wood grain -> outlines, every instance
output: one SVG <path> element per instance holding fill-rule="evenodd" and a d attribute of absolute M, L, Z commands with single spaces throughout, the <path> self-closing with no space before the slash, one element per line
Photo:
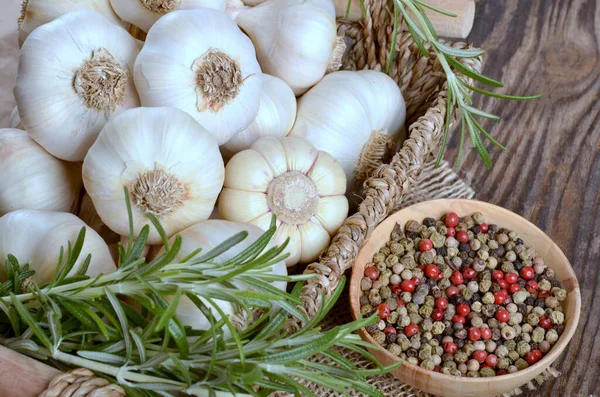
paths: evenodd
<path fill-rule="evenodd" d="M 507 146 L 508 152 L 504 153 L 488 144 L 495 165 L 492 170 L 486 170 L 474 150 L 470 150 L 459 170 L 460 175 L 467 180 L 478 194 L 478 199 L 498 204 L 520 214 L 539 226 L 560 246 L 570 260 L 580 281 L 583 305 L 580 323 L 571 343 L 554 366 L 563 374 L 558 379 L 547 382 L 537 392 L 529 392 L 524 396 L 600 396 L 600 243 L 600 101 L 600 68 L 599 59 L 600 37 L 600 3 L 592 0 L 550 1 L 506 0 L 502 1 L 478 1 L 474 27 L 469 39 L 474 45 L 487 49 L 484 68 L 485 74 L 505 82 L 505 88 L 498 91 L 522 95 L 540 93 L 545 96 L 536 102 L 518 103 L 479 97 L 475 104 L 502 117 L 501 121 L 483 122 L 492 135 Z M 455 160 L 458 141 L 455 133 L 446 158 Z"/>

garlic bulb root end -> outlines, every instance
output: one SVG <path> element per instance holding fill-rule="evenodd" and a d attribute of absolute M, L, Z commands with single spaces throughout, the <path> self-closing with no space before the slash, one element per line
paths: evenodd
<path fill-rule="evenodd" d="M 213 112 L 217 112 L 236 97 L 239 93 L 243 80 L 241 68 L 238 62 L 229 57 L 227 54 L 217 50 L 211 49 L 197 59 L 192 66 L 192 70 L 196 73 L 197 91 L 197 106 L 199 111 L 205 110 L 202 104 L 205 100 Z"/>
<path fill-rule="evenodd" d="M 369 140 L 364 146 L 358 160 L 358 164 L 355 175 L 355 180 L 358 185 L 361 185 L 377 168 L 394 154 L 396 147 L 396 143 L 393 136 L 386 133 L 386 131 L 373 131 Z"/>
<path fill-rule="evenodd" d="M 153 12 L 160 14 L 166 14 L 176 9 L 180 5 L 181 0 L 139 0 L 142 5 L 147 9 Z"/>
<path fill-rule="evenodd" d="M 170 214 L 178 208 L 182 206 L 188 194 L 188 190 L 185 185 L 178 180 L 174 175 L 168 173 L 163 170 L 158 169 L 145 172 L 140 174 L 131 187 L 130 193 L 134 203 L 139 209 L 145 213 L 150 213 L 158 217 Z"/>
<path fill-rule="evenodd" d="M 334 48 L 332 53 L 330 57 L 328 66 L 325 73 L 329 73 L 337 71 L 341 68 L 343 60 L 344 55 L 346 50 L 346 42 L 344 36 L 337 36 Z"/>
<path fill-rule="evenodd" d="M 28 11 L 28 6 L 29 0 L 23 0 L 22 4 L 21 5 L 21 12 L 18 21 L 19 28 L 25 19 Z"/>
<path fill-rule="evenodd" d="M 267 193 L 267 198 L 270 208 L 280 220 L 288 224 L 302 224 L 308 222 L 318 211 L 319 196 L 315 184 L 309 177 L 298 171 L 289 171 L 275 178 L 269 185 Z"/>

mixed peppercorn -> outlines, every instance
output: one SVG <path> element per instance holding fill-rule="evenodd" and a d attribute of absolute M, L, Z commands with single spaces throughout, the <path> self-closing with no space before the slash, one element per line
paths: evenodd
<path fill-rule="evenodd" d="M 456 213 L 448 213 L 440 220 L 425 218 L 422 223 L 410 220 L 404 227 L 397 225 L 391 234 L 391 240 L 374 255 L 372 264 L 367 265 L 361 283 L 362 295 L 360 299 L 362 315 L 369 316 L 376 312 L 382 320 L 366 329 L 376 341 L 396 356 L 427 369 L 457 376 L 486 377 L 516 372 L 536 363 L 550 350 L 564 330 L 565 317 L 563 305 L 568 293 L 555 278 L 555 274 L 516 233 L 485 222 L 482 214 L 478 213 L 460 218 Z"/>

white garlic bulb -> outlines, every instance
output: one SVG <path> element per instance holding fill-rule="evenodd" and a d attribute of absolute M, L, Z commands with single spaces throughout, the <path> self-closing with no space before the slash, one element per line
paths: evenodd
<path fill-rule="evenodd" d="M 260 98 L 260 105 L 257 116 L 251 124 L 245 129 L 231 138 L 228 142 L 221 146 L 221 150 L 225 157 L 229 158 L 239 151 L 247 149 L 256 141 L 261 138 L 269 136 L 279 138 L 286 136 L 291 129 L 294 123 L 296 115 L 296 99 L 294 94 L 290 87 L 280 79 L 263 73 L 263 86 Z"/>
<path fill-rule="evenodd" d="M 24 0 L 21 11 L 21 15 L 18 22 L 19 34 L 19 46 L 21 46 L 30 33 L 36 28 L 72 11 L 90 10 L 98 13 L 116 25 L 126 28 L 126 24 L 115 14 L 109 0 Z"/>
<path fill-rule="evenodd" d="M 346 173 L 348 185 L 346 192 L 350 195 L 359 191 L 363 181 L 386 159 L 395 153 L 397 144 L 404 139 L 404 124 L 406 112 L 405 102 L 398 86 L 390 77 L 381 72 L 366 70 L 362 71 L 342 71 L 329 74 L 298 100 L 297 120 L 289 136 L 303 137 L 313 144 L 317 149 L 326 151 L 339 161 Z"/>
<path fill-rule="evenodd" d="M 226 0 L 110 0 L 114 11 L 124 20 L 134 25 L 147 32 L 157 20 L 166 14 L 178 10 L 185 10 L 196 9 L 206 7 L 221 11 L 224 11 L 226 7 Z"/>
<path fill-rule="evenodd" d="M 136 61 L 135 68 L 135 81 L 143 106 L 171 106 L 185 111 L 191 115 L 216 138 L 219 145 L 225 143 L 235 134 L 247 127 L 257 115 L 262 84 L 261 71 L 251 42 L 225 14 L 211 9 L 174 11 L 161 18 L 149 31 L 145 44 Z"/>
<path fill-rule="evenodd" d="M 278 138 L 266 137 L 255 142 L 250 149 L 237 153 L 226 166 L 225 186 L 218 201 L 220 215 L 225 219 L 234 221 L 251 223 L 265 229 L 269 227 L 272 215 L 276 215 L 278 229 L 274 237 L 275 244 L 282 244 L 289 236 L 290 242 L 286 250 L 291 254 L 285 264 L 292 266 L 299 262 L 305 263 L 316 259 L 329 244 L 330 238 L 342 224 L 348 213 L 348 201 L 344 195 L 346 184 L 345 174 L 339 163 L 326 152 L 318 150 L 304 139 L 295 137 Z"/>
<path fill-rule="evenodd" d="M 208 252 L 226 240 L 243 231 L 249 232 L 246 239 L 213 260 L 217 263 L 224 263 L 239 254 L 257 240 L 264 232 L 259 227 L 244 223 L 219 220 L 206 220 L 198 223 L 178 233 L 182 239 L 181 248 L 175 260 L 180 260 L 186 257 L 199 248 L 203 248 L 201 254 Z M 186 297 L 182 297 L 176 313 L 184 325 L 190 326 L 194 329 L 205 330 L 210 328 L 210 323 L 200 310 Z M 283 261 L 271 266 L 273 275 L 287 276 L 287 268 Z M 226 301 L 215 300 L 228 316 L 235 312 L 232 304 Z M 283 291 L 286 290 L 287 283 L 283 281 L 277 281 L 270 283 L 275 287 Z M 250 289 L 247 285 L 240 283 L 235 285 L 241 289 Z M 275 246 L 271 241 L 265 249 L 270 249 Z M 220 318 L 219 314 L 213 309 L 215 317 Z M 199 296 L 207 305 L 209 304 Z"/>
<path fill-rule="evenodd" d="M 82 161 L 87 151 L 110 116 L 128 108 L 139 107 L 139 100 L 132 79 L 133 64 L 139 51 L 139 44 L 127 31 L 113 24 L 96 12 L 90 11 L 75 11 L 62 16 L 38 28 L 31 33 L 21 49 L 18 71 L 14 91 L 20 117 L 24 128 L 39 144 L 56 157 L 69 161 Z"/>
<path fill-rule="evenodd" d="M 54 158 L 40 146 L 23 130 L 9 128 L 0 130 L 0 180 L 2 184 L 0 191 L 0 216 L 18 209 L 33 209 L 70 212 L 75 210 L 78 202 L 81 185 L 81 165 L 70 163 Z"/>
<path fill-rule="evenodd" d="M 24 209 L 11 212 L 0 218 L 0 281 L 6 280 L 5 263 L 8 254 L 15 256 L 21 265 L 28 264 L 35 273 L 31 278 L 39 284 L 49 283 L 55 274 L 61 246 L 66 250 L 69 242 L 74 244 L 81 229 L 86 226 L 86 233 L 81 253 L 69 275 L 77 274 L 86 258 L 91 253 L 91 261 L 86 275 L 93 277 L 102 273 L 106 274 L 114 272 L 116 268 L 106 244 L 98 234 L 75 215 L 67 213 Z"/>
<path fill-rule="evenodd" d="M 9 127 L 12 128 L 23 129 L 22 125 L 18 111 L 18 108 L 15 106 L 12 111 L 10 117 L 9 123 Z"/>
<path fill-rule="evenodd" d="M 215 139 L 190 116 L 184 112 L 173 108 L 136 108 L 113 117 L 106 125 L 84 159 L 83 170 L 84 185 L 102 221 L 119 235 L 127 235 L 129 231 L 127 211 L 123 191 L 126 186 L 130 193 L 133 215 L 134 229 L 136 236 L 143 226 L 150 223 L 147 214 L 151 213 L 157 217 L 169 236 L 199 221 L 207 219 L 212 211 L 224 181 L 224 166 Z M 148 242 L 155 245 L 162 240 L 152 225 Z"/>
<path fill-rule="evenodd" d="M 253 8 L 244 7 L 236 8 L 230 11 L 231 16 L 252 40 L 256 48 L 257 57 L 264 72 L 282 79 L 290 86 L 296 95 L 300 95 L 320 80 L 325 74 L 330 64 L 339 61 L 331 57 L 340 57 L 339 49 L 335 50 L 337 45 L 346 48 L 344 43 L 336 38 L 336 25 L 334 4 L 329 0 L 269 0 Z"/>
<path fill-rule="evenodd" d="M 79 208 L 77 212 L 77 216 L 100 235 L 109 246 L 115 244 L 121 240 L 121 236 L 109 229 L 101 220 L 95 208 L 92 200 L 89 194 L 85 193 L 80 201 Z"/>

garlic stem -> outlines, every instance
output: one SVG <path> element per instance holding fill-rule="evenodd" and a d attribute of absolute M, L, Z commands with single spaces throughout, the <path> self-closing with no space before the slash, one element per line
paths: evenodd
<path fill-rule="evenodd" d="M 186 186 L 173 175 L 161 170 L 150 170 L 139 175 L 133 184 L 130 189 L 134 204 L 145 213 L 151 213 L 157 217 L 168 215 L 183 205 L 188 193 Z"/>

